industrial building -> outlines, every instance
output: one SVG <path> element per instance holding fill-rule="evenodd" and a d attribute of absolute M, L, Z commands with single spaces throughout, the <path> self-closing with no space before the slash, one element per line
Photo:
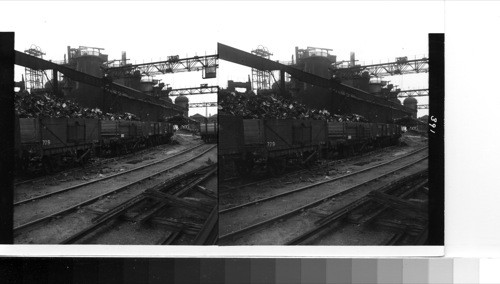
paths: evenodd
<path fill-rule="evenodd" d="M 405 57 L 396 58 L 394 62 L 362 66 L 356 63 L 355 54 L 351 53 L 350 59 L 345 61 L 337 61 L 337 56 L 332 54 L 332 50 L 326 48 L 308 47 L 304 49 L 296 48 L 291 62 L 282 62 L 270 60 L 271 52 L 261 46 L 249 53 L 219 43 L 219 47 L 222 52 L 221 59 L 247 66 L 252 68 L 252 80 L 248 82 L 255 93 L 273 90 L 283 97 L 292 99 L 317 109 L 326 108 L 330 113 L 340 114 L 357 113 L 374 122 L 391 122 L 395 119 L 406 116 L 417 117 L 417 105 L 413 93 L 402 105 L 398 97 L 401 93 L 408 93 L 382 79 L 383 76 L 401 74 L 424 73 L 428 71 L 428 58 L 409 60 Z M 233 89 L 235 82 L 228 82 L 228 90 Z M 242 82 L 236 87 L 248 87 Z M 274 74 L 278 73 L 278 79 Z"/>
<path fill-rule="evenodd" d="M 177 56 L 172 56 L 166 61 L 134 65 L 127 63 L 126 55 L 124 51 L 120 60 L 108 60 L 108 55 L 104 54 L 103 48 L 81 46 L 77 48 L 68 47 L 63 61 L 58 64 L 42 59 L 43 52 L 35 49 L 29 49 L 24 53 L 16 52 L 16 64 L 26 67 L 26 80 L 27 88 L 32 92 L 39 92 L 48 91 L 56 96 L 73 99 L 84 107 L 98 108 L 105 112 L 127 112 L 132 113 L 143 119 L 151 119 L 155 120 L 168 118 L 180 114 L 187 116 L 188 110 L 188 99 L 182 95 L 176 98 L 174 104 L 169 97 L 170 92 L 176 96 L 176 91 L 157 80 L 145 77 L 161 74 L 190 71 L 203 71 L 203 78 L 215 78 L 217 65 L 215 56 L 196 57 L 181 59 Z M 52 70 L 52 78 L 47 78 L 46 83 L 42 85 L 45 73 Z"/>

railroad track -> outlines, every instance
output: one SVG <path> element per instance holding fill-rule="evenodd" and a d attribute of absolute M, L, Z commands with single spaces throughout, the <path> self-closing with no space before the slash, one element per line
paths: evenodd
<path fill-rule="evenodd" d="M 166 161 L 194 150 L 204 145 L 205 144 L 200 144 L 193 147 L 184 150 L 175 154 L 156 161 L 151 163 L 150 163 L 124 171 L 101 178 L 78 184 L 74 185 L 61 189 L 34 197 L 14 202 L 13 205 L 16 206 L 41 199 L 46 198 L 51 196 L 86 186 L 121 176 L 149 167 L 162 163 Z"/>
<path fill-rule="evenodd" d="M 217 170 L 217 164 L 211 164 L 213 165 L 203 166 L 187 173 L 182 174 L 163 182 L 120 204 L 94 219 L 91 225 L 83 229 L 61 241 L 60 244 L 83 243 L 89 243 L 85 238 L 89 239 L 88 236 L 94 234 L 101 228 L 112 221 L 118 219 L 128 213 L 134 213 L 141 212 L 130 221 L 143 225 L 155 218 L 163 220 L 164 223 L 169 222 L 170 230 L 167 231 L 166 235 L 159 240 L 156 244 L 172 244 L 181 234 L 193 229 L 193 225 L 197 228 L 197 224 L 188 224 L 180 222 L 176 222 L 175 219 L 165 219 L 169 216 L 164 212 L 167 207 L 186 207 L 192 210 L 200 210 L 208 214 L 205 203 L 187 201 L 181 200 L 195 189 L 202 182 L 206 180 L 215 174 Z M 209 197 L 213 204 L 210 210 L 210 213 L 203 224 L 200 224 L 200 229 L 196 233 L 195 244 L 210 244 L 214 241 L 210 238 L 212 232 L 215 228 L 214 217 L 217 218 L 216 212 L 217 208 L 216 195 L 209 191 L 201 190 L 201 192 Z M 94 238 L 91 243 L 101 243 Z M 197 208 L 192 206 L 200 206 Z M 112 230 L 107 229 L 108 232 Z"/>
<path fill-rule="evenodd" d="M 428 147 L 424 147 L 401 157 L 355 172 L 332 179 L 316 182 L 310 185 L 301 187 L 274 195 L 231 207 L 221 208 L 219 212 L 222 224 L 221 228 L 229 227 L 224 219 L 233 220 L 244 223 L 239 219 L 238 214 L 250 212 L 246 215 L 254 217 L 253 221 L 246 222 L 244 226 L 221 235 L 219 239 L 221 243 L 229 243 L 244 234 L 263 229 L 267 225 L 290 218 L 299 214 L 304 211 L 318 206 L 329 200 L 340 198 L 368 185 L 376 181 L 402 171 L 426 160 L 428 156 L 426 155 L 415 160 L 413 156 L 420 153 Z M 381 168 L 389 166 L 389 169 L 384 170 L 383 174 L 380 174 L 373 178 L 342 189 L 336 189 L 331 193 L 325 190 L 326 193 L 312 193 L 314 198 L 308 197 L 313 189 L 329 183 L 335 182 L 340 184 L 343 180 L 350 179 L 359 174 Z M 283 204 L 283 207 L 290 207 L 294 197 L 302 202 L 302 197 L 308 202 L 283 213 L 277 214 L 272 218 L 268 218 L 264 213 L 272 210 L 271 204 Z M 406 158 L 414 159 L 412 161 L 396 168 L 390 166 L 394 163 Z M 230 216 L 225 218 L 226 214 Z M 252 210 L 255 211 L 252 215 Z"/>
<path fill-rule="evenodd" d="M 321 234 L 332 230 L 340 225 L 335 226 L 336 222 L 348 219 L 348 225 L 355 226 L 375 224 L 379 220 L 381 225 L 384 221 L 384 214 L 394 216 L 395 212 L 389 206 L 379 203 L 374 202 L 372 196 L 387 195 L 393 198 L 397 198 L 400 202 L 404 202 L 410 196 L 423 187 L 428 184 L 427 174 L 427 170 L 424 170 L 376 189 L 371 193 L 366 196 L 332 212 L 327 216 L 315 222 L 315 227 L 286 242 L 285 245 L 290 245 L 315 244 L 309 240 L 322 236 Z M 408 208 L 406 213 L 410 213 L 414 219 L 420 219 L 420 223 L 414 220 L 413 226 L 404 227 L 400 228 L 387 239 L 378 245 L 397 245 L 407 236 L 416 233 L 410 231 L 416 231 L 413 227 L 418 226 L 422 227 L 416 234 L 420 239 L 427 231 L 426 208 L 421 208 L 410 203 L 407 203 Z M 393 225 L 397 228 L 397 223 Z M 387 227 L 391 224 L 386 223 Z"/>
<path fill-rule="evenodd" d="M 48 179 L 52 178 L 54 179 L 58 176 L 65 174 L 70 174 L 89 167 L 96 167 L 112 162 L 116 162 L 124 160 L 132 157 L 138 155 L 140 155 L 149 151 L 161 148 L 167 144 L 160 145 L 145 149 L 135 152 L 130 153 L 117 157 L 111 158 L 107 158 L 99 161 L 88 166 L 78 167 L 73 167 L 69 169 L 56 172 L 52 174 L 48 175 L 37 175 L 33 178 L 22 179 L 14 181 L 14 187 L 20 186 L 24 184 L 41 182 Z"/>
<path fill-rule="evenodd" d="M 414 155 L 419 153 L 427 149 L 429 147 L 423 147 L 411 152 L 406 155 L 372 166 L 358 171 L 336 177 L 332 179 L 327 180 L 314 183 L 313 184 L 279 194 L 249 202 L 232 207 L 228 208 L 222 208 L 219 213 L 223 214 L 234 210 L 265 201 L 281 197 L 314 187 L 324 184 L 336 181 L 357 175 L 389 164 L 396 162 Z M 258 181 L 256 182 L 250 183 L 240 186 L 239 188 L 247 187 L 263 183 L 263 181 Z M 264 182 L 270 182 L 276 179 L 267 180 Z"/>
<path fill-rule="evenodd" d="M 391 149 L 397 146 L 392 146 L 381 149 L 369 152 L 353 157 L 332 161 L 325 164 L 312 167 L 314 168 L 306 169 L 302 168 L 297 170 L 293 170 L 287 173 L 280 177 L 263 178 L 259 178 L 253 181 L 240 184 L 236 184 L 232 185 L 228 183 L 232 181 L 237 181 L 241 179 L 234 177 L 223 180 L 224 184 L 221 184 L 221 193 L 225 193 L 232 190 L 239 189 L 256 185 L 261 185 L 275 181 L 280 178 L 293 176 L 309 172 L 315 172 L 319 170 L 323 170 L 340 163 L 344 163 L 351 160 L 366 156 L 370 154 L 375 154 L 383 150 Z M 426 146 L 411 152 L 416 153 L 424 150 L 429 147 Z"/>
<path fill-rule="evenodd" d="M 149 181 L 201 157 L 206 153 L 214 149 L 217 145 L 206 145 L 202 144 L 197 146 L 155 162 L 124 172 L 110 176 L 105 179 L 101 179 L 73 186 L 44 195 L 33 198 L 29 201 L 25 200 L 15 203 L 14 214 L 17 208 L 28 206 L 28 208 L 22 208 L 30 213 L 29 206 L 36 208 L 37 203 L 43 201 L 55 206 L 61 202 L 60 200 L 66 201 L 74 198 L 73 204 L 64 207 L 48 214 L 37 214 L 42 216 L 35 219 L 32 217 L 23 218 L 29 221 L 20 224 L 14 227 L 14 233 L 17 234 L 22 231 L 53 219 L 70 213 L 92 203 L 116 193 L 129 189 L 136 185 Z M 104 182 L 98 190 L 94 190 L 94 195 L 84 199 L 82 197 L 88 193 L 85 189 L 90 190 L 86 187 L 94 184 L 98 182 Z M 175 157 L 188 153 L 190 152 L 192 157 L 178 161 L 163 168 L 162 163 L 168 162 Z M 119 177 L 122 178 L 121 184 L 113 187 L 104 183 L 112 181 L 111 179 Z M 140 177 L 134 178 L 131 174 L 140 170 L 144 172 Z M 74 197 L 75 189 L 79 189 L 80 197 Z M 149 168 L 158 165 L 156 171 Z M 201 147 L 201 152 L 194 152 Z M 129 178 L 134 180 L 128 182 Z M 104 188 L 108 189 L 103 192 Z"/>

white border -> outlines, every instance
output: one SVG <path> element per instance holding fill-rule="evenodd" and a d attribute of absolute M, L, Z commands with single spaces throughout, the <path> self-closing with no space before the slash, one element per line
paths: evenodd
<path fill-rule="evenodd" d="M 274 258 L 287 257 L 367 257 L 388 257 L 411 256 L 419 257 L 422 256 L 444 256 L 444 246 L 330 246 L 326 247 L 310 246 L 209 246 L 149 246 L 95 245 L 0 245 L 0 255 L 9 256 L 28 256 L 51 257 L 61 256 L 70 257 L 163 257 L 198 257 L 202 258 L 215 257 L 225 258 L 238 257 L 270 257 Z"/>

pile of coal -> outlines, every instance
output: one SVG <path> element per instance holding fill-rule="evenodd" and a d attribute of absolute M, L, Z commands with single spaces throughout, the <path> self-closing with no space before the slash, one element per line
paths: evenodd
<path fill-rule="evenodd" d="M 63 118 L 90 118 L 114 120 L 140 120 L 140 118 L 133 114 L 129 113 L 105 113 L 97 108 L 85 108 L 70 100 L 53 97 L 47 94 L 31 94 L 27 93 L 15 93 L 15 111 L 20 118 L 36 118 L 40 117 Z"/>
<path fill-rule="evenodd" d="M 273 95 L 257 95 L 234 92 L 220 91 L 218 98 L 219 105 L 218 107 L 220 112 L 241 117 L 245 119 L 308 119 L 332 121 L 347 121 L 368 122 L 365 118 L 356 114 L 342 115 L 332 114 L 326 110 L 311 109 L 304 105 L 294 101 L 289 100 Z"/>

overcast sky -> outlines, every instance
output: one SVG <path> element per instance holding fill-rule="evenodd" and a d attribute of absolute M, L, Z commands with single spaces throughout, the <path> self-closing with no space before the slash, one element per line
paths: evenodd
<path fill-rule="evenodd" d="M 300 2 L 187 2 L 50 2 L 2 2 L 1 30 L 16 32 L 16 50 L 23 51 L 35 43 L 47 54 L 43 58 L 62 61 L 68 45 L 72 47 L 85 46 L 102 47 L 110 59 L 119 59 L 123 50 L 132 63 L 150 62 L 165 59 L 171 55 L 187 56 L 216 54 L 218 41 L 248 52 L 262 44 L 273 53 L 272 59 L 290 61 L 295 47 L 304 48 L 308 46 L 331 48 L 339 60 L 347 60 L 351 51 L 355 52 L 359 63 L 386 62 L 400 56 L 419 57 L 428 54 L 427 45 L 428 32 L 444 32 L 444 6 L 442 2 L 417 2 L 413 3 L 385 2 Z M 251 72 L 249 68 L 221 61 L 217 79 L 203 80 L 201 72 L 179 73 L 156 77 L 174 88 L 195 87 L 203 84 L 227 86 L 227 80 L 246 81 Z M 402 89 L 427 88 L 427 74 L 386 77 Z M 208 95 L 188 96 L 191 102 L 216 102 L 216 94 Z M 190 109 L 190 115 L 200 113 L 204 115 L 205 109 Z M 18 67 L 16 71 L 16 80 L 20 80 L 23 69 Z M 419 98 L 419 104 L 427 104 L 427 98 Z M 208 108 L 210 114 L 216 113 L 216 108 Z M 419 110 L 419 116 L 426 114 L 428 110 Z"/>

